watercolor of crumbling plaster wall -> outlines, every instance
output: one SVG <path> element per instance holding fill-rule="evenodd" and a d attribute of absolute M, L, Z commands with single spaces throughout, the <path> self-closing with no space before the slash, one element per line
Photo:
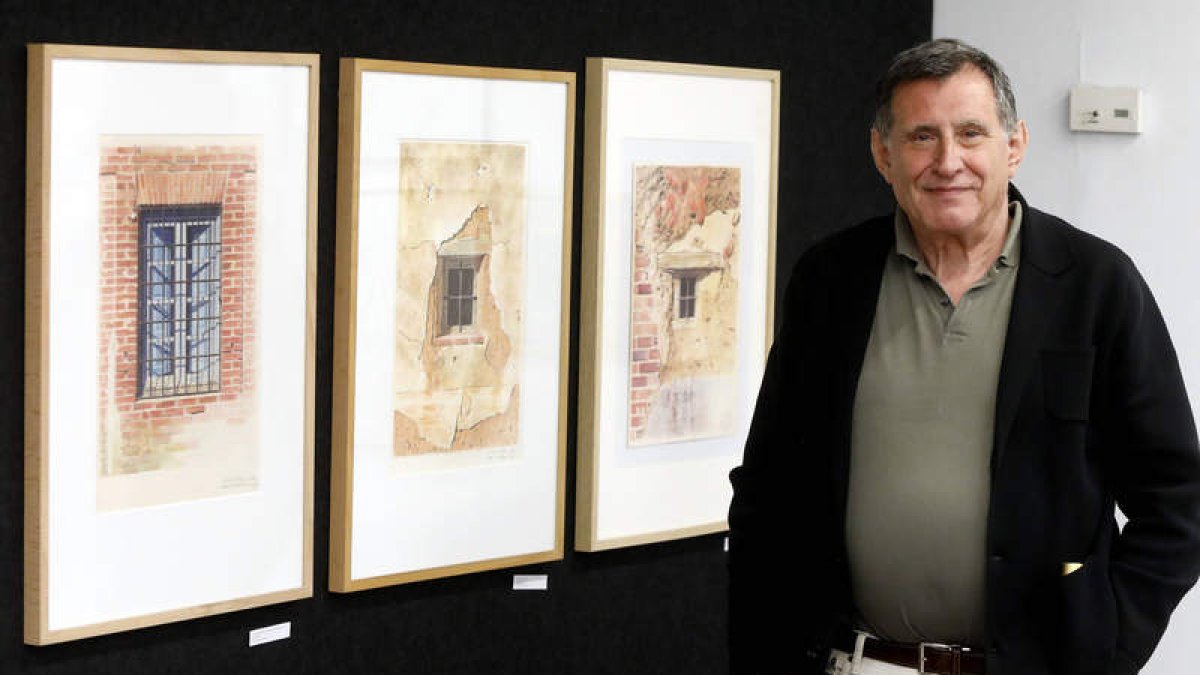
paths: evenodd
<path fill-rule="evenodd" d="M 518 144 L 447 142 L 402 142 L 400 153 L 400 211 L 396 316 L 394 422 L 394 454 L 399 456 L 514 446 L 519 434 L 519 382 L 523 323 L 526 147 Z M 444 265 L 453 257 L 474 263 L 474 320 L 471 326 L 444 329 Z"/>
<path fill-rule="evenodd" d="M 645 165 L 634 168 L 634 238 L 632 287 L 628 439 L 633 446 L 732 434 L 735 416 L 740 204 L 740 168 L 726 167 Z M 679 317 L 681 278 L 695 279 L 694 317 Z"/>
<path fill-rule="evenodd" d="M 183 142 L 176 144 L 165 138 L 145 142 L 119 137 L 102 137 L 99 172 L 99 253 L 100 257 L 99 334 L 99 438 L 98 474 L 103 477 L 199 466 L 230 466 L 228 475 L 212 481 L 215 493 L 253 489 L 255 427 L 253 397 L 254 386 L 256 233 L 258 190 L 258 148 L 256 143 Z M 217 392 L 149 398 L 139 396 L 139 208 L 144 206 L 218 204 L 220 211 L 220 366 Z M 181 486 L 163 496 L 165 502 L 197 490 Z"/>

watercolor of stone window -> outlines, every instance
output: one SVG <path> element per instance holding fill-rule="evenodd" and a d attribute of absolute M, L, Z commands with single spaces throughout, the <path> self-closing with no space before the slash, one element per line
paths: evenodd
<path fill-rule="evenodd" d="M 183 501 L 255 490 L 258 483 L 255 352 L 256 346 L 256 242 L 260 147 L 255 137 L 101 137 L 99 172 L 99 282 L 98 381 L 99 425 L 97 508 L 102 511 Z"/>
<path fill-rule="evenodd" d="M 521 144 L 423 141 L 402 142 L 400 150 L 400 201 L 393 412 L 394 454 L 399 457 L 516 446 L 519 433 L 519 392 L 525 280 L 524 244 L 526 209 L 526 147 Z"/>
<path fill-rule="evenodd" d="M 733 434 L 736 410 L 738 277 L 741 171 L 735 167 L 659 165 L 634 166 L 628 429 L 628 442 L 634 446 L 704 439 Z"/>

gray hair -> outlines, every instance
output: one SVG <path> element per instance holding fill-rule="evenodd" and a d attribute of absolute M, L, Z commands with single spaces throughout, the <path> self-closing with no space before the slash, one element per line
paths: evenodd
<path fill-rule="evenodd" d="M 991 81 L 998 117 L 1006 133 L 1011 135 L 1016 130 L 1018 121 L 1015 100 L 1010 81 L 999 64 L 986 53 L 957 39 L 943 38 L 926 42 L 903 51 L 896 55 L 877 86 L 876 107 L 873 127 L 884 139 L 888 136 L 894 123 L 891 106 L 894 90 L 903 83 L 928 79 L 942 80 L 951 76 L 967 65 L 975 66 Z"/>

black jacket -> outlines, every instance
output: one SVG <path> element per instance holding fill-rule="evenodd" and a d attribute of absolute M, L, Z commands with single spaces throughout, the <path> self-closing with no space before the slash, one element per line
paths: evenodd
<path fill-rule="evenodd" d="M 997 392 L 988 528 L 986 641 L 988 675 L 1134 674 L 1150 656 L 1178 602 L 1200 574 L 1200 454 L 1192 413 L 1168 332 L 1149 289 L 1126 256 L 1112 246 L 1032 207 L 1012 188 L 1012 198 L 1022 201 L 1021 256 Z M 894 239 L 892 216 L 871 220 L 819 243 L 798 261 L 785 296 L 782 325 L 769 357 L 742 464 L 731 473 L 734 492 L 730 513 L 730 645 L 733 673 L 822 673 L 831 631 L 852 616 L 844 533 L 852 408 L 884 265 Z M 1062 562 L 1083 561 L 1083 569 L 1063 577 Z M 1114 502 L 1130 520 L 1120 532 L 1114 518 Z"/>

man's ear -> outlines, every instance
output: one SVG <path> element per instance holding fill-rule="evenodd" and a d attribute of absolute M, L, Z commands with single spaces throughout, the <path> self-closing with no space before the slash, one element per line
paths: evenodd
<path fill-rule="evenodd" d="M 1027 126 L 1023 120 L 1019 120 L 1016 128 L 1013 133 L 1009 135 L 1008 142 L 1008 174 L 1010 179 L 1014 176 L 1023 158 L 1028 145 L 1029 137 Z"/>
<path fill-rule="evenodd" d="M 877 130 L 872 128 L 870 132 L 870 146 L 872 155 L 876 167 L 886 183 L 891 184 L 890 173 L 891 164 L 890 160 L 889 149 L 886 143 Z"/>

